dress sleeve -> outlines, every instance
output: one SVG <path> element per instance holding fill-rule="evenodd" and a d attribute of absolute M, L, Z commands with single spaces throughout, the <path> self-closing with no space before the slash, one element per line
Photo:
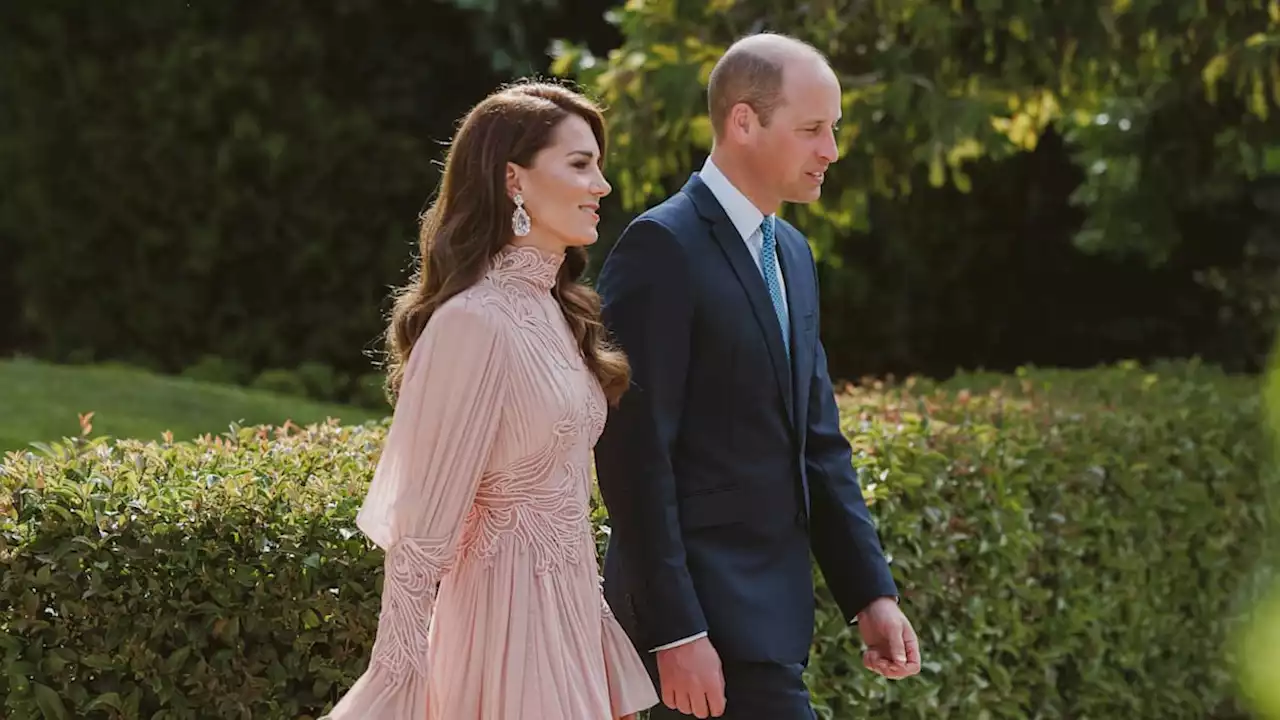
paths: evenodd
<path fill-rule="evenodd" d="M 425 674 L 427 631 L 439 582 L 452 564 L 467 515 L 496 440 L 505 392 L 506 336 L 499 317 L 474 299 L 459 300 L 437 309 L 411 351 L 384 448 L 356 522 L 359 528 L 386 552 L 382 610 L 372 658 L 397 674 L 409 668 Z"/>
<path fill-rule="evenodd" d="M 612 717 L 621 718 L 655 706 L 659 700 L 653 682 L 634 645 L 617 620 L 601 591 L 602 621 L 602 639 L 606 674 Z"/>

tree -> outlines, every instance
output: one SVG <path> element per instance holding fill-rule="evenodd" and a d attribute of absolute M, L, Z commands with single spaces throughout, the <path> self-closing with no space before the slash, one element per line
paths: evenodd
<path fill-rule="evenodd" d="M 796 3 L 744 0 L 679 1 L 633 0 L 612 14 L 626 41 L 603 58 L 568 42 L 556 46 L 554 70 L 592 86 L 611 109 L 614 166 L 625 207 L 637 209 L 689 172 L 693 152 L 710 148 L 711 136 L 703 90 L 713 63 L 736 37 L 765 30 L 796 34 L 827 54 L 844 87 L 844 120 L 838 139 L 844 159 L 829 172 L 823 201 L 792 209 L 822 256 L 839 235 L 867 228 L 871 199 L 911 194 L 924 167 L 928 184 L 969 190 L 968 163 L 981 158 L 1000 158 L 1034 149 L 1045 132 L 1063 133 L 1087 176 L 1073 198 L 1088 212 L 1076 243 L 1085 250 L 1139 251 L 1158 263 L 1179 244 L 1177 215 L 1189 207 L 1237 196 L 1253 178 L 1280 171 L 1280 123 L 1280 0 L 1110 0 L 1100 3 L 1060 3 L 1049 0 L 814 0 Z"/>

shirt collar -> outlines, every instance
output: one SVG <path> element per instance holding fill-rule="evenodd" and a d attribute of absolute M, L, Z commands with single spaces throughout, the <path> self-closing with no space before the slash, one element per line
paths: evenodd
<path fill-rule="evenodd" d="M 737 189 L 708 156 L 699 175 L 725 211 L 731 222 L 745 241 L 760 228 L 765 216 L 750 200 Z"/>

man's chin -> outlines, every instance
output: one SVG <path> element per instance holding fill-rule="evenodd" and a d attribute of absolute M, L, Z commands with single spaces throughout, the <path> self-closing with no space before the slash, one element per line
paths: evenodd
<path fill-rule="evenodd" d="M 790 197 L 786 198 L 787 202 L 795 204 L 806 204 L 814 202 L 821 198 L 821 186 L 805 188 L 792 193 Z"/>

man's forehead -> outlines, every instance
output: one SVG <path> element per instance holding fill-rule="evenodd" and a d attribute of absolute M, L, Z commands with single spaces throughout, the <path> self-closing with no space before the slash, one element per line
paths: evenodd
<path fill-rule="evenodd" d="M 783 102 L 787 105 L 799 105 L 807 112 L 822 112 L 839 114 L 841 110 L 840 105 L 840 90 L 838 82 L 829 69 L 811 68 L 807 71 L 799 72 L 791 76 L 784 76 L 782 87 Z"/>

